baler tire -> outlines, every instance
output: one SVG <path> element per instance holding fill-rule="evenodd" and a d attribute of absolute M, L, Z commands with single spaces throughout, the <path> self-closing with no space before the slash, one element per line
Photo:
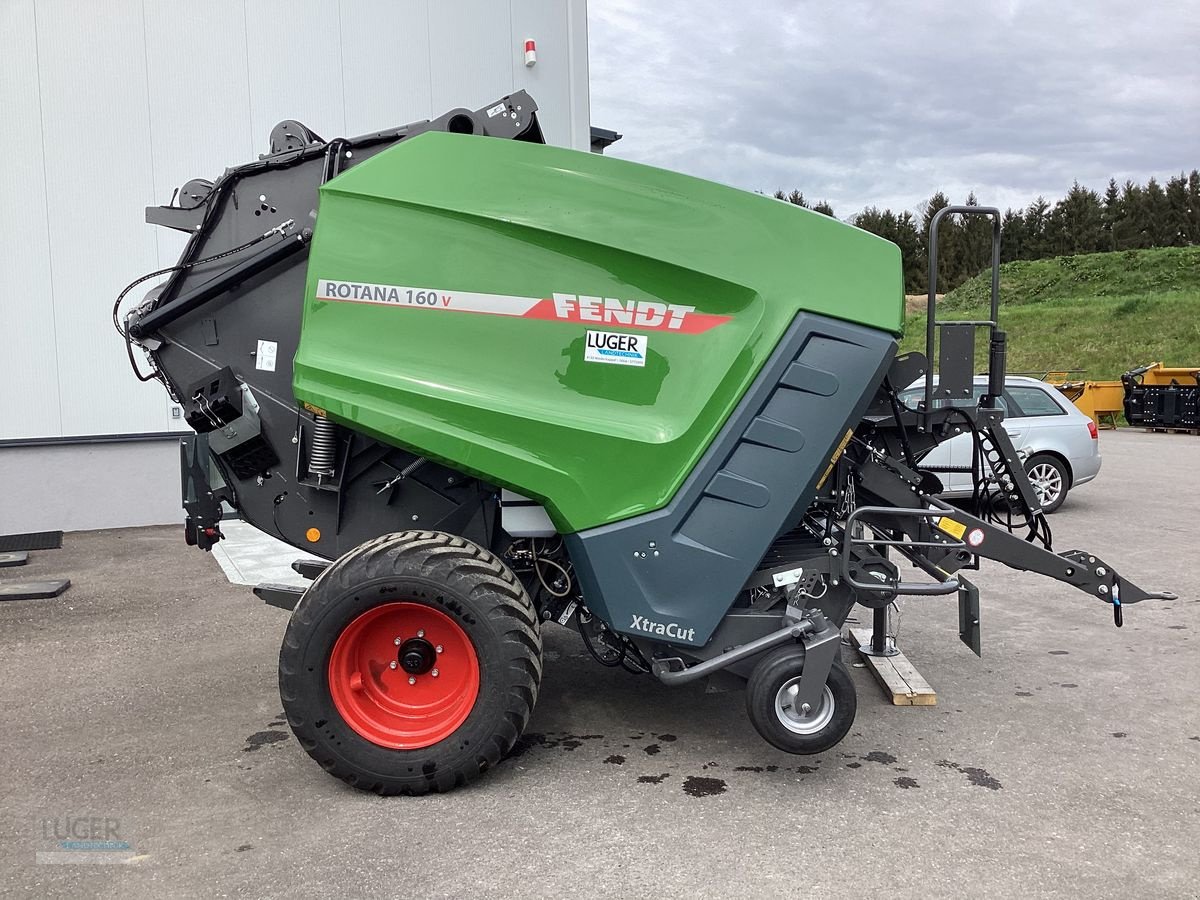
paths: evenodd
<path fill-rule="evenodd" d="M 857 707 L 857 696 L 850 674 L 840 659 L 836 659 L 827 678 L 822 706 L 810 716 L 811 730 L 805 732 L 803 721 L 796 721 L 790 729 L 783 721 L 784 713 L 777 709 L 777 699 L 786 686 L 800 677 L 804 663 L 804 653 L 800 647 L 784 646 L 770 652 L 756 665 L 747 684 L 746 699 L 748 716 L 758 732 L 768 743 L 785 752 L 801 755 L 821 753 L 833 747 L 843 739 L 853 725 Z"/>
<path fill-rule="evenodd" d="M 324 770 L 354 787 L 386 796 L 447 791 L 473 780 L 502 760 L 520 737 L 535 704 L 542 673 L 542 645 L 538 620 L 530 597 L 512 571 L 492 553 L 461 537 L 438 532 L 411 531 L 386 535 L 363 544 L 328 567 L 309 588 L 291 615 L 280 651 L 279 686 L 287 721 L 302 747 Z M 430 639 L 416 648 L 433 666 L 412 677 L 404 668 L 411 660 L 402 654 L 410 639 L 424 641 L 428 630 Z"/>

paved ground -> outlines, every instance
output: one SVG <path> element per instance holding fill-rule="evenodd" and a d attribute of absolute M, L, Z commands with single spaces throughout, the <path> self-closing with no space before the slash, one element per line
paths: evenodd
<path fill-rule="evenodd" d="M 1200 868 L 1200 605 L 1195 587 L 1195 515 L 1200 506 L 1200 441 L 1192 436 L 1104 433 L 1105 470 L 1052 519 L 1058 547 L 1086 546 L 1149 586 L 1176 590 L 1184 599 L 1129 608 L 1123 631 L 1113 630 L 1109 608 L 1045 579 L 991 567 L 978 578 L 984 591 L 985 658 L 980 662 L 957 642 L 953 601 L 906 601 L 900 642 L 941 696 L 935 709 L 885 706 L 867 671 L 854 669 L 862 700 L 853 733 L 837 750 L 808 759 L 787 757 L 760 741 L 745 718 L 741 694 L 706 695 L 697 687 L 671 688 L 600 668 L 585 659 L 573 633 L 548 632 L 545 682 L 524 750 L 468 789 L 437 798 L 385 800 L 355 792 L 320 772 L 291 738 L 280 716 L 274 661 L 286 616 L 226 582 L 213 558 L 184 546 L 178 528 L 69 534 L 64 551 L 40 554 L 22 574 L 66 574 L 75 586 L 59 600 L 0 604 L 0 891 L 18 896 L 631 896 L 982 896 L 1195 897 Z M 55 849 L 54 829 L 74 817 L 108 818 L 139 856 L 125 865 L 36 866 L 35 853 Z"/>

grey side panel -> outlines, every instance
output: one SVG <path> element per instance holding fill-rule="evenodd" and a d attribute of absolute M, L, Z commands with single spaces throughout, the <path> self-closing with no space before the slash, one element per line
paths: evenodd
<path fill-rule="evenodd" d="M 799 314 L 749 391 L 692 474 L 666 508 L 567 537 L 568 548 L 589 607 L 619 632 L 693 646 L 704 646 L 784 524 L 790 524 L 809 506 L 831 457 L 848 430 L 855 427 L 893 359 L 897 344 L 888 333 L 814 315 Z"/>

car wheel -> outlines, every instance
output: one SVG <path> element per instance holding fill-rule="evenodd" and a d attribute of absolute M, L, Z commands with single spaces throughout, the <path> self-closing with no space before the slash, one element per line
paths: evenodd
<path fill-rule="evenodd" d="M 1038 454 L 1031 457 L 1025 464 L 1025 470 L 1032 485 L 1036 496 L 1044 512 L 1048 514 L 1054 512 L 1062 505 L 1069 491 L 1070 479 L 1065 465 L 1056 457 L 1046 454 Z"/>

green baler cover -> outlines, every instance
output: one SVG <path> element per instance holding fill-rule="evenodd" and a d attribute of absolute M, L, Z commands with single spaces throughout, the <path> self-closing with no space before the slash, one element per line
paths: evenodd
<path fill-rule="evenodd" d="M 335 420 L 541 501 L 562 532 L 573 532 L 658 509 L 668 502 L 716 435 L 797 313 L 806 310 L 899 334 L 904 317 L 900 257 L 897 246 L 831 218 L 763 196 L 627 161 L 536 144 L 445 133 L 426 133 L 398 144 L 324 184 L 310 255 L 301 338 L 294 364 L 294 394 Z"/>

